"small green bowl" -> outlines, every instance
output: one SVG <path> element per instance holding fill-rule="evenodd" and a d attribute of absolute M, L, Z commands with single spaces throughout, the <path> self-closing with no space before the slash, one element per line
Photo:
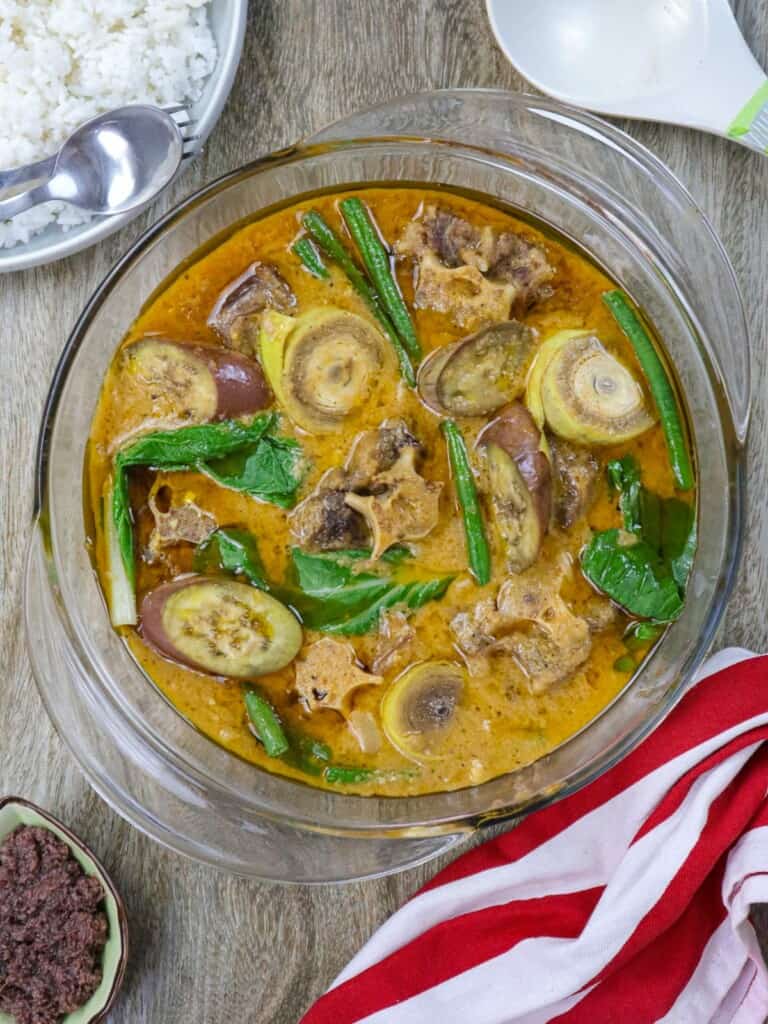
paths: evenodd
<path fill-rule="evenodd" d="M 62 1019 L 62 1024 L 98 1024 L 104 1020 L 112 1007 L 122 983 L 128 957 L 128 940 L 127 917 L 124 904 L 104 867 L 80 839 L 55 818 L 27 800 L 16 797 L 7 797 L 0 801 L 0 844 L 20 825 L 43 827 L 51 831 L 66 843 L 86 874 L 97 877 L 103 885 L 105 909 L 109 924 L 109 937 L 102 956 L 102 982 L 86 1004 Z M 14 1018 L 0 1011 L 0 1024 L 15 1024 Z"/>

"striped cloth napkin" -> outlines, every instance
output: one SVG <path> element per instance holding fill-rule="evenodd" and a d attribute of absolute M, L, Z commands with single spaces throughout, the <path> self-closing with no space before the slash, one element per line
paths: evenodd
<path fill-rule="evenodd" d="M 459 857 L 380 928 L 304 1018 L 302 1024 L 526 1024 L 652 1024 L 762 1024 L 768 1013 L 768 976 L 749 915 L 750 905 L 768 900 L 768 658 L 731 648 L 709 661 L 699 682 L 641 745 L 607 773 L 573 795 L 528 817 L 513 830 Z"/>

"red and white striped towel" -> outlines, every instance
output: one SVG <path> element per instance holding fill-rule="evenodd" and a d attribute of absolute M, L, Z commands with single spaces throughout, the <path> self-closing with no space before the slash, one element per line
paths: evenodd
<path fill-rule="evenodd" d="M 303 1020 L 302 1024 L 501 1024 L 610 1024 L 762 1024 L 768 1013 L 768 977 L 749 916 L 750 904 L 768 902 L 768 657 L 756 658 L 732 649 L 711 659 L 702 678 L 665 720 L 633 753 L 596 781 L 570 797 L 531 815 L 508 833 L 459 857 L 380 928 Z"/>

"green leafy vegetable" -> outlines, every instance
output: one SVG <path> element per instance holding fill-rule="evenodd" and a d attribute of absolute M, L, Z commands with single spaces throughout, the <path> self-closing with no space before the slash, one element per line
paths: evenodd
<path fill-rule="evenodd" d="M 129 467 L 141 465 L 168 471 L 197 470 L 206 474 L 222 485 L 286 508 L 293 507 L 303 474 L 303 461 L 300 445 L 293 439 L 273 434 L 279 417 L 272 413 L 259 416 L 248 424 L 233 420 L 189 426 L 172 431 L 160 431 L 146 435 L 116 455 L 117 472 Z"/>
<path fill-rule="evenodd" d="M 639 465 L 630 454 L 608 463 L 608 474 L 610 482 L 620 493 L 619 502 L 626 530 L 637 535 L 657 552 L 659 558 L 670 570 L 679 588 L 684 592 L 692 564 L 697 542 L 695 511 L 692 505 L 677 498 L 662 499 L 642 486 Z"/>
<path fill-rule="evenodd" d="M 135 581 L 136 575 L 133 557 L 133 520 L 130 505 L 127 476 L 123 473 L 115 471 L 112 484 L 111 515 L 117 538 L 118 545 L 121 553 L 126 577 L 131 587 L 135 589 Z"/>
<path fill-rule="evenodd" d="M 252 534 L 246 530 L 229 527 L 217 529 L 196 548 L 193 565 L 196 572 L 210 574 L 213 570 L 224 571 L 237 576 L 242 576 L 251 584 L 263 590 L 269 590 L 261 558 L 256 540 Z"/>
<path fill-rule="evenodd" d="M 108 566 L 107 585 L 106 589 L 111 621 L 114 626 L 135 625 L 137 621 L 135 586 L 135 568 L 132 555 L 132 521 L 125 480 L 122 487 L 118 489 L 113 476 L 104 496 L 102 509 Z"/>
<path fill-rule="evenodd" d="M 663 499 L 643 486 L 639 465 L 630 454 L 609 463 L 607 469 L 610 483 L 619 493 L 619 507 L 622 514 L 624 530 L 608 530 L 594 536 L 582 555 L 582 569 L 591 582 L 629 612 L 653 622 L 637 624 L 627 646 L 655 639 L 659 631 L 658 624 L 673 621 L 680 613 L 696 546 L 695 510 L 693 506 L 676 498 Z"/>
<path fill-rule="evenodd" d="M 369 559 L 372 553 L 372 548 L 357 548 L 353 549 L 343 549 L 324 552 L 316 552 L 308 556 L 319 563 L 325 561 L 332 563 L 353 563 Z M 398 565 L 411 556 L 412 552 L 406 545 L 396 544 L 385 551 L 380 557 L 380 561 L 394 565 Z"/>
<path fill-rule="evenodd" d="M 661 541 L 661 502 L 658 496 L 642 486 L 640 469 L 633 456 L 627 455 L 622 458 L 609 463 L 607 469 L 610 482 L 620 495 L 619 503 L 623 518 L 625 529 L 640 536 L 654 548 L 659 548 Z"/>
<path fill-rule="evenodd" d="M 158 431 L 146 434 L 118 453 L 115 463 L 121 468 L 140 465 L 172 471 L 197 468 L 200 464 L 223 458 L 231 454 L 257 445 L 260 440 L 277 425 L 277 416 L 273 413 L 258 415 L 249 424 L 232 419 L 208 424 L 198 424 L 167 431 Z"/>
<path fill-rule="evenodd" d="M 683 604 L 678 585 L 668 569 L 660 560 L 657 553 L 650 545 L 633 535 L 617 529 L 611 529 L 596 534 L 582 553 L 581 562 L 584 573 L 595 586 L 632 614 L 659 622 L 673 621 L 681 612 Z"/>
<path fill-rule="evenodd" d="M 143 466 L 170 471 L 196 470 L 209 476 L 219 484 L 285 508 L 293 507 L 303 475 L 304 462 L 300 446 L 295 440 L 274 434 L 279 419 L 276 413 L 259 415 L 248 423 L 232 420 L 189 426 L 170 431 L 157 431 L 143 436 L 117 454 L 111 504 L 113 520 L 126 574 L 133 584 L 135 579 L 133 530 L 126 471 L 130 467 Z"/>
<path fill-rule="evenodd" d="M 664 561 L 670 565 L 673 577 L 681 590 L 685 589 L 693 562 L 697 543 L 697 529 L 694 509 L 691 505 L 678 499 L 670 499 L 665 502 L 661 538 L 661 551 Z"/>
<path fill-rule="evenodd" d="M 221 459 L 200 464 L 200 469 L 221 485 L 233 490 L 241 491 L 283 508 L 292 508 L 303 476 L 303 457 L 299 443 L 293 439 L 268 434 L 263 436 L 255 448 L 233 453 Z"/>
<path fill-rule="evenodd" d="M 412 609 L 442 596 L 451 580 L 440 579 L 406 584 L 397 584 L 387 576 L 353 572 L 354 563 L 370 557 L 370 549 L 351 549 L 326 553 L 308 554 L 298 549 L 293 550 L 293 578 L 281 585 L 272 583 L 266 577 L 255 537 L 247 530 L 229 527 L 218 529 L 197 547 L 193 564 L 196 572 L 213 573 L 222 571 L 243 576 L 253 585 L 272 592 L 297 610 L 307 626 L 329 632 L 357 634 L 375 628 L 380 610 L 401 602 Z M 381 557 L 383 561 L 395 566 L 411 555 L 410 549 L 403 545 L 395 545 Z"/>
<path fill-rule="evenodd" d="M 376 629 L 381 612 L 396 605 L 403 605 L 411 609 L 417 609 L 430 601 L 442 598 L 453 580 L 452 576 L 400 583 L 390 577 L 368 572 L 355 573 L 342 553 L 310 554 L 293 547 L 291 554 L 296 580 L 296 589 L 286 598 L 297 610 L 307 628 L 329 633 L 348 635 L 360 635 Z"/>

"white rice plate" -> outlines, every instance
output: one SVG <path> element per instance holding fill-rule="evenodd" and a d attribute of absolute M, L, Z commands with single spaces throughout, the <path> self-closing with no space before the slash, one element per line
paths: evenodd
<path fill-rule="evenodd" d="M 0 170 L 32 163 L 53 153 L 80 123 L 100 113 L 131 103 L 148 103 L 163 106 L 198 100 L 217 59 L 216 45 L 208 22 L 207 0 L 0 0 Z M 64 231 L 89 220 L 90 215 L 58 201 L 34 208 L 0 224 L 0 249 L 25 242 L 54 222 Z"/>

